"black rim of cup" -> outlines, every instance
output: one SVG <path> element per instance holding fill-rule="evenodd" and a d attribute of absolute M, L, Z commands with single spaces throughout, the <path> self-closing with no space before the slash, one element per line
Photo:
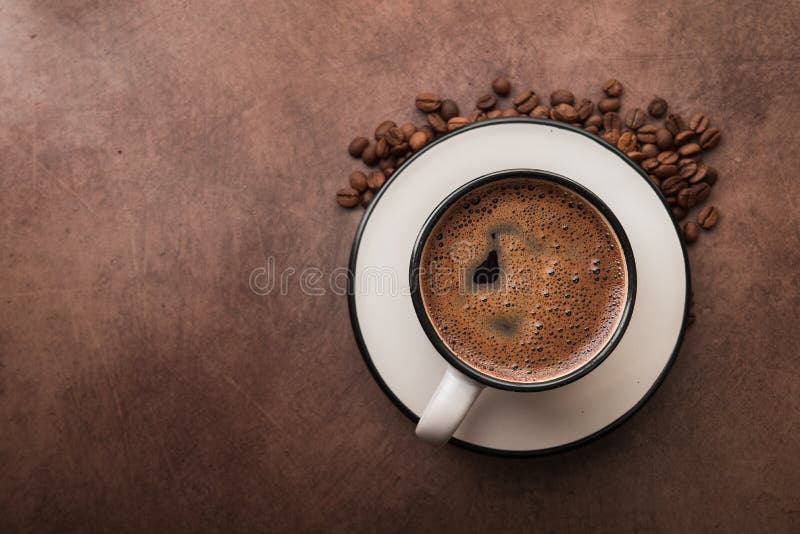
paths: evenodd
<path fill-rule="evenodd" d="M 440 354 L 454 367 L 471 378 L 490 387 L 507 390 L 525 392 L 548 390 L 562 386 L 581 378 L 597 367 L 616 348 L 628 325 L 634 306 L 636 290 L 636 271 L 632 248 L 623 227 L 608 206 L 594 193 L 580 184 L 563 176 L 548 171 L 529 169 L 509 169 L 481 176 L 463 185 L 448 195 L 433 211 L 424 224 L 414 245 L 410 266 L 410 279 L 411 297 L 416 314 L 428 338 Z M 595 207 L 604 216 L 615 233 L 622 248 L 627 274 L 627 291 L 625 303 L 618 325 L 602 349 L 589 361 L 566 374 L 550 380 L 537 382 L 515 382 L 499 379 L 484 373 L 466 363 L 455 355 L 440 337 L 424 307 L 419 280 L 420 263 L 424 246 L 434 227 L 444 213 L 454 204 L 475 189 L 495 181 L 508 178 L 532 178 L 550 181 L 573 191 Z"/>

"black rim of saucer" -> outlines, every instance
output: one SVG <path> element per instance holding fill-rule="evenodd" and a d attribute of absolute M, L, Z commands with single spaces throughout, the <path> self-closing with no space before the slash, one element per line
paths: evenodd
<path fill-rule="evenodd" d="M 686 290 L 684 300 L 684 315 L 679 333 L 669 359 L 651 387 L 633 407 L 608 425 L 580 439 L 554 447 L 529 450 L 507 450 L 481 446 L 453 437 L 448 442 L 465 449 L 486 454 L 507 457 L 518 457 L 541 456 L 575 449 L 593 441 L 617 428 L 629 419 L 647 403 L 661 385 L 673 366 L 684 340 L 687 324 L 691 291 L 691 277 L 689 261 L 686 246 L 681 236 L 680 228 L 663 196 L 640 168 L 621 151 L 603 139 L 588 132 L 565 123 L 542 119 L 526 117 L 512 117 L 487 120 L 471 124 L 449 133 L 433 141 L 417 152 L 395 171 L 377 194 L 364 213 L 354 236 L 349 262 L 348 275 L 348 306 L 352 328 L 361 354 L 373 378 L 388 398 L 396 405 L 399 410 L 415 423 L 419 420 L 418 416 L 407 407 L 390 389 L 376 369 L 365 343 L 360 329 L 356 307 L 354 285 L 355 266 L 361 239 L 371 213 L 385 192 L 401 174 L 406 167 L 432 147 L 455 136 L 470 130 L 501 124 L 522 123 L 534 124 L 571 131 L 584 136 L 616 154 L 641 177 L 656 194 L 670 217 L 683 254 L 686 283 Z"/>
<path fill-rule="evenodd" d="M 416 314 L 428 338 L 440 354 L 454 367 L 475 380 L 488 386 L 506 390 L 522 392 L 541 391 L 556 388 L 577 380 L 596 368 L 616 347 L 627 327 L 634 307 L 636 290 L 636 271 L 632 248 L 623 227 L 608 206 L 594 193 L 584 186 L 566 177 L 547 171 L 531 169 L 510 169 L 485 175 L 465 183 L 447 196 L 433 211 L 425 221 L 414 245 L 409 272 L 411 295 Z M 627 279 L 627 288 L 624 305 L 617 325 L 603 348 L 587 362 L 565 375 L 546 381 L 523 383 L 499 379 L 478 370 L 457 357 L 441 338 L 424 308 L 418 276 L 424 245 L 441 216 L 454 204 L 475 189 L 496 181 L 510 178 L 521 178 L 536 179 L 557 184 L 572 191 L 600 212 L 607 221 L 620 244 L 624 255 Z"/>

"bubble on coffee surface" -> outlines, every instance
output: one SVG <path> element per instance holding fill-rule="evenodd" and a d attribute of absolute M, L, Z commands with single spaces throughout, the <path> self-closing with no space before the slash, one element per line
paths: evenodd
<path fill-rule="evenodd" d="M 426 313 L 443 341 L 457 357 L 480 372 L 508 381 L 529 383 L 550 380 L 567 374 L 588 362 L 603 348 L 619 323 L 627 294 L 627 274 L 619 241 L 605 217 L 588 201 L 571 190 L 547 180 L 530 177 L 514 177 L 491 182 L 468 193 L 441 216 L 430 234 L 422 253 L 420 287 Z M 450 250 L 469 250 L 471 254 L 448 254 Z"/>

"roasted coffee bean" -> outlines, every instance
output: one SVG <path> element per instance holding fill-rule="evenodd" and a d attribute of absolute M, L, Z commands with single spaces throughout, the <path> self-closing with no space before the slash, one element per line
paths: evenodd
<path fill-rule="evenodd" d="M 369 190 L 367 190 L 361 194 L 360 201 L 361 205 L 366 208 L 372 201 L 374 199 L 374 195 L 373 191 Z"/>
<path fill-rule="evenodd" d="M 679 176 L 676 175 L 662 180 L 661 189 L 665 196 L 675 194 L 683 188 L 688 187 L 688 183 Z"/>
<path fill-rule="evenodd" d="M 674 142 L 676 146 L 681 146 L 689 142 L 692 138 L 695 135 L 693 131 L 689 130 L 683 130 L 677 134 L 674 138 Z"/>
<path fill-rule="evenodd" d="M 417 151 L 426 145 L 428 141 L 425 133 L 421 131 L 416 131 L 411 137 L 409 141 L 409 146 L 413 151 Z"/>
<path fill-rule="evenodd" d="M 678 153 L 682 156 L 688 156 L 696 153 L 700 151 L 701 149 L 700 145 L 696 143 L 690 143 L 682 145 L 678 149 Z"/>
<path fill-rule="evenodd" d="M 552 110 L 551 115 L 553 119 L 565 122 L 575 122 L 578 118 L 578 113 L 572 105 L 566 103 L 562 103 L 555 106 Z"/>
<path fill-rule="evenodd" d="M 622 84 L 618 80 L 614 79 L 608 79 L 603 85 L 603 89 L 607 96 L 612 97 L 618 97 L 622 95 L 623 89 Z"/>
<path fill-rule="evenodd" d="M 635 149 L 637 145 L 637 137 L 635 133 L 631 131 L 624 131 L 620 136 L 617 143 L 617 147 L 622 151 L 626 153 Z"/>
<path fill-rule="evenodd" d="M 644 154 L 640 151 L 634 151 L 636 150 L 627 152 L 627 156 L 631 159 L 636 162 L 640 162 L 644 160 L 645 158 Z"/>
<path fill-rule="evenodd" d="M 695 170 L 690 176 L 689 180 L 690 184 L 694 184 L 704 180 L 706 178 L 708 167 L 704 162 L 698 162 L 694 164 Z"/>
<path fill-rule="evenodd" d="M 407 159 L 407 158 L 405 155 L 404 157 L 400 157 L 397 161 L 397 167 L 395 168 L 398 168 L 404 164 Z"/>
<path fill-rule="evenodd" d="M 374 166 L 377 162 L 379 158 L 376 153 L 377 144 L 371 142 L 364 150 L 362 154 L 362 160 L 366 165 L 370 166 Z"/>
<path fill-rule="evenodd" d="M 478 122 L 487 119 L 487 113 L 477 109 L 472 111 L 468 118 L 467 118 L 469 122 Z"/>
<path fill-rule="evenodd" d="M 582 99 L 574 106 L 578 114 L 578 120 L 583 122 L 587 120 L 592 114 L 594 110 L 594 105 L 592 101 L 587 99 Z"/>
<path fill-rule="evenodd" d="M 397 159 L 393 156 L 388 156 L 385 158 L 380 159 L 378 163 L 378 167 L 385 173 L 387 169 L 396 167 Z"/>
<path fill-rule="evenodd" d="M 387 143 L 393 147 L 399 145 L 405 141 L 405 136 L 401 128 L 396 127 L 391 128 L 384 134 L 383 139 L 385 139 Z"/>
<path fill-rule="evenodd" d="M 422 125 L 419 129 L 419 131 L 425 133 L 428 142 L 429 142 L 433 141 L 435 137 L 435 133 L 432 128 L 429 125 L 425 124 L 427 125 Z"/>
<path fill-rule="evenodd" d="M 499 77 L 492 81 L 492 88 L 495 93 L 500 96 L 506 96 L 510 93 L 511 87 L 509 80 L 505 77 Z"/>
<path fill-rule="evenodd" d="M 717 170 L 711 166 L 707 166 L 706 170 L 705 183 L 709 183 L 709 186 L 713 186 L 717 182 L 718 176 Z"/>
<path fill-rule="evenodd" d="M 685 124 L 682 118 L 679 114 L 675 113 L 670 113 L 667 117 L 664 122 L 665 128 L 669 130 L 672 135 L 675 136 L 680 132 L 686 129 Z"/>
<path fill-rule="evenodd" d="M 427 119 L 429 124 L 434 131 L 439 133 L 443 133 L 447 131 L 447 123 L 442 117 L 439 113 L 434 112 L 427 114 Z"/>
<path fill-rule="evenodd" d="M 512 108 L 509 108 L 501 111 L 501 117 L 515 117 L 520 116 L 520 113 L 516 111 L 516 110 Z"/>
<path fill-rule="evenodd" d="M 679 166 L 678 174 L 683 178 L 689 180 L 693 184 L 692 179 L 697 171 L 698 167 L 697 163 L 692 160 L 689 160 L 683 164 Z"/>
<path fill-rule="evenodd" d="M 367 176 L 363 172 L 359 171 L 353 171 L 349 177 L 349 183 L 351 187 L 360 193 L 367 189 Z"/>
<path fill-rule="evenodd" d="M 687 244 L 691 244 L 697 241 L 698 235 L 698 228 L 697 224 L 692 221 L 685 222 L 683 229 L 683 233 L 684 239 Z"/>
<path fill-rule="evenodd" d="M 557 89 L 551 93 L 550 98 L 550 106 L 555 107 L 561 104 L 567 104 L 572 105 L 575 103 L 575 99 L 574 95 L 571 91 L 564 89 Z"/>
<path fill-rule="evenodd" d="M 389 168 L 388 168 L 383 171 L 385 175 L 387 178 L 391 176 L 395 171 L 395 168 L 391 167 Z"/>
<path fill-rule="evenodd" d="M 422 111 L 428 113 L 433 112 L 439 109 L 442 102 L 439 96 L 433 93 L 426 92 L 422 93 L 419 93 L 416 97 L 415 103 L 417 108 Z"/>
<path fill-rule="evenodd" d="M 532 91 L 525 91 L 513 99 L 513 105 L 516 110 L 522 114 L 529 114 L 539 103 L 539 97 Z"/>
<path fill-rule="evenodd" d="M 719 211 L 714 205 L 704 207 L 698 214 L 697 221 L 699 226 L 705 230 L 709 230 L 717 224 L 719 216 Z"/>
<path fill-rule="evenodd" d="M 446 122 L 453 117 L 459 116 L 459 108 L 457 104 L 454 100 L 450 99 L 442 100 L 440 108 L 439 113 Z"/>
<path fill-rule="evenodd" d="M 657 159 L 661 164 L 670 164 L 668 165 L 676 164 L 678 160 L 678 155 L 676 152 L 669 150 L 663 151 L 658 154 Z"/>
<path fill-rule="evenodd" d="M 646 143 L 641 146 L 641 150 L 645 157 L 645 159 L 658 157 L 657 156 L 660 151 L 658 147 L 654 144 L 650 143 Z M 641 142 L 641 139 L 638 140 Z"/>
<path fill-rule="evenodd" d="M 539 118 L 549 118 L 550 112 L 550 108 L 546 105 L 542 104 L 538 105 L 530 111 L 529 116 Z"/>
<path fill-rule="evenodd" d="M 603 127 L 603 116 L 599 115 L 592 115 L 587 118 L 585 122 L 586 126 L 594 126 L 598 128 L 598 129 Z"/>
<path fill-rule="evenodd" d="M 645 115 L 644 111 L 638 108 L 633 108 L 626 113 L 625 119 L 625 123 L 627 127 L 633 130 L 637 130 L 644 125 L 645 121 Z"/>
<path fill-rule="evenodd" d="M 410 147 L 407 142 L 404 142 L 399 145 L 394 146 L 390 148 L 389 153 L 390 155 L 398 157 L 403 155 L 408 152 Z"/>
<path fill-rule="evenodd" d="M 640 128 L 637 132 L 637 136 L 640 142 L 644 144 L 650 144 L 655 143 L 656 139 L 656 135 L 657 127 L 654 125 L 645 125 Z"/>
<path fill-rule="evenodd" d="M 381 137 L 376 144 L 376 148 L 375 152 L 376 156 L 380 159 L 385 158 L 389 154 L 390 146 L 387 141 L 385 137 Z"/>
<path fill-rule="evenodd" d="M 655 186 L 656 187 L 660 189 L 662 181 L 656 176 L 652 174 L 648 174 L 648 176 L 650 180 Z"/>
<path fill-rule="evenodd" d="M 449 120 L 447 124 L 448 128 L 448 131 L 452 131 L 467 125 L 470 121 L 466 118 L 462 117 L 454 117 Z"/>
<path fill-rule="evenodd" d="M 641 163 L 642 168 L 647 171 L 650 172 L 654 171 L 660 164 L 654 156 L 650 158 L 645 158 Z"/>
<path fill-rule="evenodd" d="M 603 133 L 602 138 L 611 144 L 615 146 L 619 140 L 621 134 L 619 130 L 613 129 L 615 130 L 608 130 Z"/>
<path fill-rule="evenodd" d="M 416 126 L 412 123 L 409 122 L 404 124 L 400 127 L 404 135 L 404 140 L 409 140 L 411 137 L 417 130 Z"/>
<path fill-rule="evenodd" d="M 713 127 L 707 129 L 700 135 L 699 142 L 700 146 L 704 149 L 709 149 L 715 147 L 718 143 L 720 139 L 720 132 L 717 128 Z"/>
<path fill-rule="evenodd" d="M 693 131 L 698 134 L 702 134 L 709 126 L 709 120 L 705 114 L 701 113 L 697 113 L 690 118 L 689 125 L 689 129 Z"/>
<path fill-rule="evenodd" d="M 622 121 L 620 117 L 617 113 L 612 111 L 613 112 L 606 112 L 603 116 L 603 126 L 606 131 L 615 130 L 620 130 L 622 125 Z"/>
<path fill-rule="evenodd" d="M 342 207 L 351 208 L 357 205 L 359 201 L 359 192 L 355 189 L 351 187 L 346 187 L 337 190 L 336 197 L 337 203 Z"/>
<path fill-rule="evenodd" d="M 697 203 L 697 191 L 692 187 L 688 187 L 683 189 L 678 193 L 677 198 L 678 205 L 686 209 L 690 209 L 694 207 Z"/>
<path fill-rule="evenodd" d="M 710 196 L 711 190 L 711 186 L 704 182 L 701 182 L 691 186 L 695 191 L 698 204 L 703 202 Z"/>
<path fill-rule="evenodd" d="M 476 107 L 484 111 L 487 111 L 495 107 L 496 103 L 496 99 L 494 95 L 489 94 L 485 94 L 478 99 L 476 103 Z"/>
<path fill-rule="evenodd" d="M 603 98 L 598 104 L 598 109 L 601 113 L 614 112 L 618 111 L 620 108 L 620 100 L 617 98 Z"/>
<path fill-rule="evenodd" d="M 658 128 L 656 131 L 656 137 L 655 144 L 662 150 L 666 150 L 672 147 L 673 143 L 673 136 L 670 131 L 665 128 Z"/>
<path fill-rule="evenodd" d="M 676 175 L 677 171 L 677 167 L 675 165 L 667 164 L 661 164 L 657 167 L 652 172 L 661 178 L 667 178 Z"/>
<path fill-rule="evenodd" d="M 662 98 L 658 97 L 654 97 L 648 105 L 647 110 L 652 117 L 659 118 L 665 115 L 667 111 L 668 107 L 667 102 Z"/>
<path fill-rule="evenodd" d="M 597 126 L 593 125 L 589 125 L 584 127 L 584 130 L 591 133 L 595 135 L 599 133 L 599 129 Z"/>
<path fill-rule="evenodd" d="M 376 128 L 374 134 L 374 139 L 379 140 L 392 128 L 394 128 L 398 125 L 393 121 L 389 120 L 385 120 L 379 124 Z"/>
<path fill-rule="evenodd" d="M 383 171 L 378 170 L 372 172 L 367 178 L 367 183 L 370 188 L 375 189 L 379 189 L 385 182 L 385 175 Z"/>
<path fill-rule="evenodd" d="M 363 153 L 365 149 L 369 144 L 369 141 L 366 137 L 360 136 L 353 139 L 349 145 L 348 152 L 352 157 L 356 158 L 360 158 Z"/>
<path fill-rule="evenodd" d="M 502 111 L 498 109 L 494 109 L 485 114 L 488 119 L 493 119 L 498 118 L 502 115 Z"/>
<path fill-rule="evenodd" d="M 677 221 L 682 221 L 687 215 L 687 210 L 679 205 L 676 205 L 671 208 L 672 213 L 674 217 Z"/>
<path fill-rule="evenodd" d="M 665 196 L 664 199 L 666 201 L 669 206 L 674 206 L 677 204 L 676 197 L 675 195 L 671 195 L 669 196 Z"/>

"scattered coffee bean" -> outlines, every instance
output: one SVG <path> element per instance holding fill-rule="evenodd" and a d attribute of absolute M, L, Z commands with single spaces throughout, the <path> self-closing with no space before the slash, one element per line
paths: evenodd
<path fill-rule="evenodd" d="M 698 214 L 697 221 L 699 226 L 706 230 L 709 230 L 715 226 L 718 220 L 719 216 L 719 211 L 714 205 L 704 207 Z"/>
<path fill-rule="evenodd" d="M 598 104 L 598 109 L 601 113 L 614 112 L 619 111 L 621 104 L 619 98 L 606 98 L 601 100 Z"/>
<path fill-rule="evenodd" d="M 677 134 L 674 138 L 674 142 L 676 146 L 681 146 L 689 142 L 695 135 L 693 131 L 689 130 L 683 130 Z"/>
<path fill-rule="evenodd" d="M 664 126 L 668 129 L 673 136 L 676 136 L 680 132 L 686 129 L 685 124 L 682 118 L 679 114 L 675 113 L 670 113 L 667 117 L 664 122 Z"/>
<path fill-rule="evenodd" d="M 549 118 L 550 112 L 550 108 L 546 105 L 541 104 L 536 106 L 530 111 L 529 116 L 539 118 Z M 519 112 L 520 108 L 517 108 Z"/>
<path fill-rule="evenodd" d="M 385 176 L 388 178 L 390 176 L 395 172 L 395 168 L 391 167 L 389 168 L 388 168 L 383 171 Z"/>
<path fill-rule="evenodd" d="M 352 157 L 356 158 L 360 158 L 363 153 L 365 149 L 369 144 L 369 141 L 366 137 L 360 136 L 353 139 L 349 145 L 348 152 Z"/>
<path fill-rule="evenodd" d="M 510 81 L 505 77 L 499 77 L 492 81 L 492 88 L 495 93 L 499 96 L 506 96 L 510 93 L 511 87 Z"/>
<path fill-rule="evenodd" d="M 584 127 L 584 130 L 591 133 L 595 135 L 599 133 L 599 129 L 597 126 L 593 125 L 589 125 Z"/>
<path fill-rule="evenodd" d="M 672 213 L 677 221 L 682 221 L 688 214 L 687 210 L 679 205 L 676 205 L 671 208 Z"/>
<path fill-rule="evenodd" d="M 625 123 L 627 127 L 633 130 L 636 130 L 643 126 L 645 122 L 645 115 L 644 111 L 638 108 L 634 108 L 629 110 L 625 117 Z"/>
<path fill-rule="evenodd" d="M 637 137 L 635 133 L 631 131 L 624 131 L 620 136 L 617 143 L 617 146 L 621 151 L 626 152 L 632 151 L 637 145 Z"/>
<path fill-rule="evenodd" d="M 496 99 L 494 95 L 488 94 L 484 94 L 486 95 L 481 96 L 476 103 L 476 107 L 481 110 L 487 111 L 495 107 L 496 103 Z"/>
<path fill-rule="evenodd" d="M 690 118 L 689 125 L 689 129 L 693 131 L 698 134 L 702 134 L 709 126 L 709 121 L 706 115 L 702 113 L 697 113 Z"/>
<path fill-rule="evenodd" d="M 341 206 L 347 208 L 351 208 L 357 205 L 359 201 L 359 192 L 355 189 L 351 187 L 345 187 L 337 190 L 336 197 L 337 203 Z"/>
<path fill-rule="evenodd" d="M 684 239 L 687 244 L 691 244 L 697 241 L 698 235 L 698 228 L 697 224 L 692 221 L 689 221 L 684 224 L 683 231 Z"/>
<path fill-rule="evenodd" d="M 475 109 L 477 110 L 473 110 L 467 118 L 469 122 L 478 122 L 487 119 L 487 114 L 479 109 Z"/>
<path fill-rule="evenodd" d="M 376 152 L 377 145 L 375 143 L 371 143 L 366 147 L 362 153 L 362 161 L 368 166 L 373 166 L 377 163 L 378 159 Z"/>
<path fill-rule="evenodd" d="M 656 142 L 656 137 L 657 127 L 654 125 L 645 125 L 637 130 L 637 136 L 640 142 L 647 144 L 652 144 Z"/>
<path fill-rule="evenodd" d="M 434 112 L 427 114 L 427 119 L 429 124 L 434 131 L 439 133 L 443 133 L 447 131 L 447 123 L 442 117 L 439 113 Z"/>
<path fill-rule="evenodd" d="M 700 145 L 696 143 L 690 143 L 682 145 L 678 149 L 678 153 L 682 156 L 688 156 L 696 153 L 700 151 L 701 149 Z"/>
<path fill-rule="evenodd" d="M 662 183 L 660 179 L 656 176 L 652 174 L 648 174 L 649 180 L 653 183 L 656 188 L 660 189 Z"/>
<path fill-rule="evenodd" d="M 374 198 L 374 192 L 370 190 L 367 190 L 361 194 L 360 201 L 361 205 L 366 208 L 372 201 Z"/>
<path fill-rule="evenodd" d="M 662 179 L 671 177 L 677 175 L 677 168 L 675 165 L 667 164 L 661 164 L 657 167 L 652 172 Z"/>
<path fill-rule="evenodd" d="M 405 136 L 401 128 L 393 127 L 386 132 L 383 137 L 389 145 L 393 147 L 399 145 L 405 141 Z"/>
<path fill-rule="evenodd" d="M 662 150 L 666 150 L 673 146 L 673 136 L 669 130 L 665 128 L 658 128 L 656 131 L 656 137 L 655 144 Z"/>
<path fill-rule="evenodd" d="M 607 96 L 612 97 L 618 97 L 622 95 L 623 89 L 622 84 L 618 80 L 614 79 L 609 79 L 602 85 L 603 89 Z"/>
<path fill-rule="evenodd" d="M 659 148 L 654 144 L 650 143 L 646 143 L 642 145 L 641 150 L 645 157 L 645 159 L 658 157 L 657 156 L 659 152 Z M 639 139 L 640 143 L 641 141 L 640 137 Z"/>
<path fill-rule="evenodd" d="M 450 99 L 442 100 L 439 112 L 442 118 L 446 121 L 454 117 L 459 116 L 459 108 L 456 102 Z"/>
<path fill-rule="evenodd" d="M 720 132 L 717 128 L 713 127 L 704 131 L 700 136 L 699 143 L 702 148 L 707 150 L 715 147 L 718 143 L 720 139 Z"/>
<path fill-rule="evenodd" d="M 612 111 L 613 112 L 606 112 L 603 116 L 602 120 L 603 122 L 603 126 L 606 131 L 615 130 L 621 130 L 622 122 L 620 117 L 617 113 Z"/>
<path fill-rule="evenodd" d="M 469 124 L 469 120 L 464 117 L 454 117 L 448 121 L 447 125 L 448 127 L 448 131 L 452 131 L 456 129 L 460 128 Z"/>
<path fill-rule="evenodd" d="M 660 152 L 657 156 L 657 160 L 662 164 L 670 164 L 668 165 L 676 164 L 678 160 L 678 155 L 675 151 L 668 150 Z"/>
<path fill-rule="evenodd" d="M 668 107 L 667 102 L 662 98 L 658 97 L 654 97 L 648 105 L 647 110 L 652 117 L 659 118 L 665 115 L 667 111 Z"/>
<path fill-rule="evenodd" d="M 704 182 L 701 182 L 691 186 L 695 191 L 698 203 L 704 202 L 710 195 L 711 191 L 711 186 Z"/>
<path fill-rule="evenodd" d="M 602 137 L 608 142 L 613 145 L 616 146 L 620 138 L 621 134 L 619 130 L 608 130 L 603 133 Z"/>
<path fill-rule="evenodd" d="M 539 103 L 539 97 L 532 91 L 525 91 L 516 97 L 513 101 L 514 108 L 521 114 L 529 114 Z"/>
<path fill-rule="evenodd" d="M 554 119 L 559 121 L 568 122 L 573 122 L 577 121 L 578 117 L 578 113 L 572 105 L 566 103 L 562 103 L 555 106 L 552 110 L 551 114 Z"/>
<path fill-rule="evenodd" d="M 650 158 L 645 158 L 641 163 L 641 167 L 646 171 L 652 173 L 660 164 L 655 156 Z"/>
<path fill-rule="evenodd" d="M 385 182 L 386 177 L 383 171 L 378 170 L 372 172 L 367 178 L 367 183 L 370 189 L 379 189 Z"/>
<path fill-rule="evenodd" d="M 688 187 L 683 189 L 678 193 L 677 198 L 678 205 L 686 209 L 690 209 L 694 207 L 697 203 L 697 190 L 692 187 Z"/>
<path fill-rule="evenodd" d="M 376 145 L 376 156 L 381 159 L 386 158 L 388 155 L 391 147 L 387 140 L 384 136 L 379 139 Z"/>
<path fill-rule="evenodd" d="M 640 162 L 644 160 L 645 158 L 644 153 L 640 151 L 634 151 L 636 150 L 628 152 L 627 151 L 627 156 L 631 159 L 636 162 Z"/>
<path fill-rule="evenodd" d="M 387 169 L 396 167 L 397 160 L 394 156 L 388 155 L 384 158 L 380 159 L 378 163 L 378 166 L 385 174 Z"/>
<path fill-rule="evenodd" d="M 409 140 L 409 146 L 413 151 L 417 151 L 421 149 L 428 141 L 426 134 L 422 131 L 418 131 L 413 134 Z"/>
<path fill-rule="evenodd" d="M 594 105 L 592 101 L 587 99 L 581 99 L 575 106 L 578 116 L 578 120 L 583 122 L 587 120 L 592 114 L 594 110 Z"/>
<path fill-rule="evenodd" d="M 694 184 L 699 182 L 705 179 L 707 174 L 708 166 L 703 162 L 697 162 L 693 164 L 694 168 L 694 172 L 689 175 L 689 180 L 690 184 Z M 689 162 L 687 165 L 692 166 Z"/>
<path fill-rule="evenodd" d="M 494 109 L 485 114 L 488 119 L 493 119 L 498 118 L 502 115 L 502 111 L 498 109 Z"/>
<path fill-rule="evenodd" d="M 603 127 L 603 116 L 599 115 L 592 115 L 587 118 L 585 122 L 586 126 L 594 126 L 599 129 Z"/>
<path fill-rule="evenodd" d="M 679 176 L 675 175 L 662 180 L 661 189 L 665 196 L 677 194 L 681 190 L 688 187 L 688 183 Z"/>
<path fill-rule="evenodd" d="M 379 124 L 376 128 L 374 133 L 374 137 L 376 141 L 381 139 L 390 129 L 395 127 L 398 125 L 393 121 L 389 120 L 385 120 Z"/>
<path fill-rule="evenodd" d="M 520 113 L 515 110 L 516 109 L 511 108 L 507 109 L 506 109 L 501 112 L 501 117 L 515 117 L 520 116 Z"/>
<path fill-rule="evenodd" d="M 353 171 L 349 177 L 349 182 L 351 187 L 360 193 L 365 191 L 368 187 L 367 182 L 367 176 L 363 172 L 359 171 Z"/>
<path fill-rule="evenodd" d="M 389 154 L 393 156 L 399 157 L 403 155 L 408 152 L 410 148 L 407 142 L 404 142 L 400 144 L 392 147 L 390 147 Z"/>
<path fill-rule="evenodd" d="M 435 138 L 435 133 L 432 128 L 428 125 L 427 124 L 420 127 L 419 130 L 420 131 L 426 134 L 427 142 L 432 142 Z"/>
<path fill-rule="evenodd" d="M 681 177 L 690 181 L 690 183 L 693 183 L 692 180 L 697 171 L 698 167 L 697 163 L 693 160 L 690 159 L 686 160 L 681 160 L 678 173 Z"/>
<path fill-rule="evenodd" d="M 567 104 L 572 105 L 575 103 L 575 99 L 574 95 L 571 91 L 564 89 L 557 89 L 551 93 L 550 98 L 550 106 L 555 107 L 561 104 Z"/>
<path fill-rule="evenodd" d="M 436 111 L 440 108 L 442 102 L 439 96 L 432 93 L 425 92 L 423 93 L 419 93 L 416 97 L 415 103 L 417 108 L 422 111 L 428 113 Z"/>
<path fill-rule="evenodd" d="M 409 140 L 410 138 L 417 130 L 416 126 L 412 123 L 409 122 L 404 124 L 400 127 L 404 135 L 405 140 Z"/>

